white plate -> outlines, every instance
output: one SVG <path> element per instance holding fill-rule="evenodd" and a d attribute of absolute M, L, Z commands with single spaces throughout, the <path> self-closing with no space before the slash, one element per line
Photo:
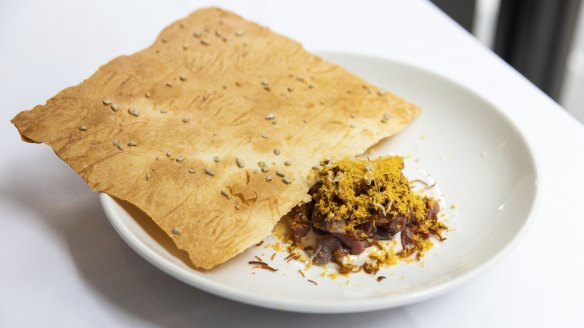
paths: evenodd
<path fill-rule="evenodd" d="M 387 308 L 413 303 L 440 294 L 457 286 L 491 266 L 513 246 L 525 230 L 535 203 L 537 192 L 537 179 L 535 163 L 528 146 L 518 130 L 497 108 L 464 87 L 428 71 L 395 62 L 365 56 L 325 52 L 322 57 L 338 63 L 375 84 L 393 91 L 420 105 L 423 111 L 420 117 L 398 135 L 376 147 L 374 154 L 402 154 L 417 163 L 437 181 L 444 195 L 448 225 L 452 228 L 445 242 L 437 244 L 423 259 L 422 263 L 402 263 L 385 269 L 378 274 L 388 277 L 379 283 L 374 277 L 362 273 L 334 279 L 319 276 L 324 270 L 316 266 L 306 272 L 307 277 L 303 279 L 297 271 L 304 266 L 300 263 L 283 261 L 284 254 L 279 254 L 274 261 L 268 260 L 273 252 L 272 247 L 263 248 L 270 242 L 274 243 L 273 237 L 267 237 L 265 245 L 250 248 L 244 253 L 214 269 L 206 272 L 194 270 L 183 261 L 184 255 L 174 249 L 171 241 L 146 218 L 136 210 L 121 204 L 103 193 L 101 198 L 106 214 L 117 231 L 134 250 L 163 271 L 188 284 L 217 295 L 255 305 L 287 311 L 330 313 L 355 312 Z M 276 272 L 254 269 L 247 264 L 256 254 L 280 270 Z M 318 286 L 306 281 L 308 277 L 317 282 Z"/>

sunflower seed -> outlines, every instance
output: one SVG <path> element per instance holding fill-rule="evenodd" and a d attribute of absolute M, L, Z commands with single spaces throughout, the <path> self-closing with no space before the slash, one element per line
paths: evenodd
<path fill-rule="evenodd" d="M 134 108 L 129 108 L 128 111 L 130 114 L 136 117 L 138 117 L 140 115 L 140 111 Z"/>
<path fill-rule="evenodd" d="M 209 168 L 204 168 L 204 172 L 208 175 L 211 176 L 215 176 L 215 171 L 213 169 Z"/>
<path fill-rule="evenodd" d="M 238 158 L 236 158 L 236 164 L 239 168 L 243 168 L 244 166 L 244 161 L 242 159 Z"/>
<path fill-rule="evenodd" d="M 273 112 L 270 112 L 266 114 L 265 119 L 267 120 L 271 120 L 275 119 L 276 116 L 275 115 Z"/>

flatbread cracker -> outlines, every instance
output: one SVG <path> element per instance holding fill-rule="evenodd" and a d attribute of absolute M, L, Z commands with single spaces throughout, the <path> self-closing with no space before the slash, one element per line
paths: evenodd
<path fill-rule="evenodd" d="M 209 269 L 233 257 L 270 234 L 277 221 L 299 202 L 308 200 L 309 171 L 323 159 L 341 158 L 362 153 L 380 140 L 396 133 L 418 114 L 419 108 L 401 98 L 371 85 L 340 67 L 305 51 L 300 44 L 225 10 L 210 8 L 197 11 L 164 29 L 151 46 L 135 54 L 115 58 L 79 85 L 65 89 L 42 105 L 20 113 L 12 120 L 25 141 L 47 144 L 87 182 L 92 189 L 131 203 L 149 215 L 174 241 L 177 247 L 187 252 L 194 266 Z"/>

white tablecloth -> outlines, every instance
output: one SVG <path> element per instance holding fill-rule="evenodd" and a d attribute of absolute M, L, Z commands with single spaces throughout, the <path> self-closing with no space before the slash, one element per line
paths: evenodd
<path fill-rule="evenodd" d="M 584 327 L 584 196 L 584 128 L 558 106 L 459 27 L 432 5 L 424 1 L 250 1 L 234 3 L 223 1 L 216 3 L 302 42 L 309 50 L 338 50 L 371 54 L 414 64 L 438 72 L 464 84 L 503 109 L 518 125 L 532 146 L 540 169 L 541 200 L 534 223 L 518 247 L 493 269 L 446 295 L 416 305 L 371 313 L 344 315 L 311 315 L 279 312 L 236 303 L 192 288 L 166 275 L 135 254 L 116 234 L 104 216 L 97 197 L 48 147 L 23 144 L 9 120 L 18 112 L 43 102 L 63 88 L 78 83 L 96 70 L 99 65 L 122 53 L 131 53 L 147 46 L 163 27 L 210 1 L 90 1 L 57 0 L 53 1 L 0 1 L 0 257 L 0 327 L 84 327 L 173 326 L 218 327 L 233 326 L 256 327 L 547 327 Z"/>

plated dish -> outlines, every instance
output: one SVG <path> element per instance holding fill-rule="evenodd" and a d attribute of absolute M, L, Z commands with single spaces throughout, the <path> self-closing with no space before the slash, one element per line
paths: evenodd
<path fill-rule="evenodd" d="M 511 123 L 490 105 L 461 88 L 430 73 L 366 57 L 333 54 L 324 59 L 305 50 L 298 43 L 226 10 L 206 7 L 166 27 L 151 46 L 134 54 L 115 58 L 78 85 L 65 89 L 42 105 L 18 114 L 12 121 L 26 142 L 47 144 L 96 191 L 102 192 L 105 210 L 117 230 L 132 247 L 157 266 L 181 280 L 214 293 L 253 304 L 295 311 L 330 312 L 362 311 L 408 303 L 443 291 L 498 257 L 522 229 L 535 200 L 535 169 L 529 150 Z M 480 196 L 473 195 L 468 188 L 478 188 Z M 421 120 L 419 104 L 425 107 Z M 491 211 L 495 201 L 498 213 Z"/>
<path fill-rule="evenodd" d="M 437 183 L 432 195 L 440 199 L 446 214 L 445 221 L 451 229 L 445 242 L 436 244 L 420 262 L 400 263 L 380 270 L 375 277 L 385 276 L 382 282 L 363 272 L 332 278 L 333 270 L 313 267 L 307 271 L 301 262 L 286 260 L 286 252 L 278 252 L 274 260 L 269 260 L 279 239 L 273 236 L 266 238 L 261 246 L 252 247 L 225 264 L 210 271 L 198 271 L 189 266 L 184 258 L 154 226 L 141 224 L 141 214 L 102 193 L 102 203 L 110 221 L 125 241 L 141 255 L 160 269 L 190 285 L 233 300 L 280 310 L 320 313 L 339 313 L 367 311 L 405 305 L 439 295 L 459 285 L 489 268 L 515 245 L 528 227 L 537 196 L 537 178 L 536 167 L 528 145 L 514 125 L 494 106 L 464 87 L 434 73 L 404 64 L 362 55 L 329 52 L 320 54 L 325 58 L 339 64 L 373 83 L 403 95 L 421 106 L 424 113 L 406 129 L 391 139 L 376 146 L 371 153 L 372 157 L 381 155 L 402 154 L 406 156 L 406 176 L 411 179 L 428 179 Z M 275 272 L 255 269 L 248 264 L 256 255 L 279 270 Z M 318 285 L 311 284 L 307 279 L 314 280 Z M 303 269 L 304 278 L 297 272 Z"/>

